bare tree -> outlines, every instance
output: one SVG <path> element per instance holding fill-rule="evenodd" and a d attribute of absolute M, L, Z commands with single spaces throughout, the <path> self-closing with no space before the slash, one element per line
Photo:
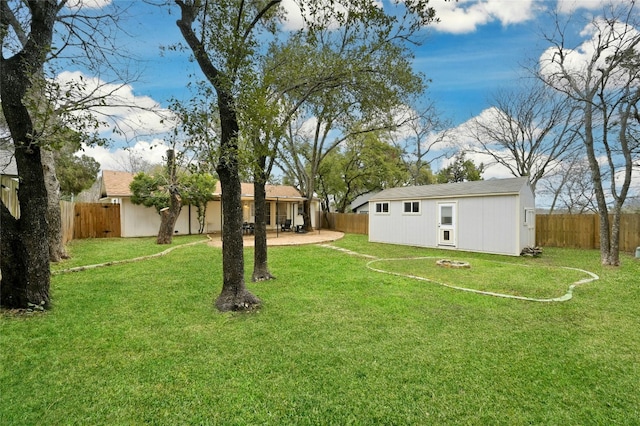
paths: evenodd
<path fill-rule="evenodd" d="M 403 160 L 410 175 L 410 185 L 422 185 L 434 183 L 435 180 L 431 164 L 442 158 L 453 156 L 452 135 L 452 127 L 450 122 L 441 118 L 433 103 L 429 103 L 427 106 L 418 111 L 409 110 L 409 119 L 396 131 L 390 133 L 395 145 L 399 147 L 404 154 Z"/>
<path fill-rule="evenodd" d="M 556 32 L 546 37 L 552 46 L 540 58 L 540 76 L 547 84 L 579 104 L 582 114 L 581 138 L 586 152 L 594 187 L 600 221 L 600 245 L 601 261 L 603 265 L 619 265 L 620 214 L 630 188 L 634 157 L 639 148 L 634 127 L 638 124 L 635 116 L 640 98 L 640 63 L 637 52 L 640 42 L 635 1 L 625 3 L 610 3 L 597 18 L 591 18 L 582 33 L 591 37 L 579 46 L 568 46 L 567 36 L 559 16 L 555 16 Z"/>
<path fill-rule="evenodd" d="M 506 167 L 515 177 L 528 176 L 534 190 L 539 180 L 552 171 L 563 159 L 572 157 L 579 146 L 576 142 L 577 110 L 571 99 L 561 96 L 537 79 L 523 79 L 523 84 L 517 90 L 502 90 L 495 93 L 492 102 L 494 106 L 472 120 L 468 127 L 468 135 L 475 143 L 465 150 L 490 155 L 496 163 Z"/>
<path fill-rule="evenodd" d="M 538 189 L 551 195 L 551 204 L 549 210 L 549 215 L 558 210 L 572 214 L 597 213 L 597 206 L 595 200 L 595 194 L 588 163 L 585 157 L 575 156 L 572 158 L 565 158 L 553 172 L 538 182 Z"/>

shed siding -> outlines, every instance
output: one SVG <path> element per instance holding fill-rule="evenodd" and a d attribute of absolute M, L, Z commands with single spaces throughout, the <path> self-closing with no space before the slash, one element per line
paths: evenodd
<path fill-rule="evenodd" d="M 486 197 L 462 198 L 458 204 L 458 249 L 462 250 L 515 255 L 520 254 L 514 234 L 517 230 L 517 219 L 515 215 L 518 205 L 516 196 L 492 196 Z"/>
<path fill-rule="evenodd" d="M 518 240 L 513 236 L 518 230 L 521 215 L 517 214 L 519 207 L 519 196 L 489 196 L 485 197 L 464 197 L 457 199 L 430 199 L 421 201 L 421 213 L 417 215 L 403 214 L 403 201 L 389 201 L 389 214 L 370 213 L 369 230 L 369 241 L 438 248 L 438 202 L 456 202 L 457 208 L 456 226 L 457 244 L 455 248 L 460 250 L 512 255 L 519 255 L 521 249 Z M 375 205 L 373 201 L 369 211 L 375 212 Z"/>

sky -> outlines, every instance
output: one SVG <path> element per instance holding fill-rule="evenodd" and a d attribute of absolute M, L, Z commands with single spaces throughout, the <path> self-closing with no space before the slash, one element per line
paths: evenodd
<path fill-rule="evenodd" d="M 551 31 L 553 22 L 548 13 L 558 9 L 565 15 L 572 11 L 588 15 L 602 10 L 603 2 L 599 0 L 430 0 L 429 4 L 434 7 L 440 22 L 425 29 L 422 45 L 414 48 L 414 69 L 430 79 L 424 102 L 433 101 L 442 118 L 449 120 L 452 127 L 460 126 L 491 106 L 491 97 L 498 90 L 518 87 L 520 77 L 525 75 L 524 66 L 534 64 L 549 46 L 541 34 Z M 126 30 L 133 36 L 126 39 L 127 49 L 136 56 L 140 78 L 118 91 L 124 99 L 147 106 L 156 103 L 166 108 L 172 98 L 184 99 L 190 95 L 187 85 L 196 76 L 201 77 L 197 64 L 189 60 L 189 52 L 167 51 L 161 52 L 161 48 L 183 40 L 175 23 L 179 12 L 176 7 L 152 7 L 141 1 L 114 0 L 120 5 L 130 6 Z M 127 155 L 121 148 L 129 146 L 150 162 L 160 162 L 165 149 L 162 140 L 150 136 L 133 138 L 131 133 L 127 139 L 113 134 L 113 143 L 108 147 L 88 147 L 85 153 L 95 157 L 101 164 L 103 169 L 121 169 Z M 154 131 L 168 130 L 158 117 L 121 110 L 122 117 L 129 116 L 139 133 L 148 135 Z M 484 177 L 509 177 L 504 170 L 493 168 L 486 171 Z M 570 36 L 580 41 L 582 27 L 577 25 L 567 31 Z M 113 0 L 73 0 L 99 6 Z M 83 71 L 69 68 L 66 77 Z M 283 5 L 292 11 L 291 0 L 283 0 Z M 295 25 L 297 17 L 291 13 L 290 25 Z M 627 0 L 612 0 L 619 3 Z"/>

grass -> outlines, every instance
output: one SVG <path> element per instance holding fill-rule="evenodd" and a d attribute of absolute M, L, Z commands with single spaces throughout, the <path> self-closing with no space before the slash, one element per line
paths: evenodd
<path fill-rule="evenodd" d="M 126 238 L 99 238 L 93 239 L 73 240 L 68 243 L 67 248 L 70 258 L 52 265 L 52 270 L 57 271 L 70 268 L 123 260 L 159 253 L 171 247 L 177 246 L 193 242 L 206 240 L 206 236 L 200 235 L 181 235 L 172 237 L 172 244 L 168 245 L 161 245 L 155 244 L 156 237 Z"/>
<path fill-rule="evenodd" d="M 438 257 L 395 259 L 377 261 L 372 266 L 376 269 L 398 274 L 409 274 L 417 277 L 424 278 L 436 283 L 482 291 L 523 297 L 548 299 L 560 297 L 565 294 L 571 284 L 591 277 L 584 272 L 576 270 L 550 266 L 526 264 L 519 262 L 515 262 L 475 259 L 470 263 L 471 268 L 446 268 L 435 265 Z M 446 256 L 450 260 L 461 260 L 456 257 Z"/>
<path fill-rule="evenodd" d="M 537 303 L 481 296 L 365 269 L 368 260 L 316 246 L 270 248 L 270 269 L 277 277 L 276 281 L 247 284 L 265 303 L 260 311 L 250 314 L 219 314 L 212 309 L 221 281 L 221 251 L 203 244 L 179 249 L 162 258 L 52 277 L 53 309 L 45 315 L 0 317 L 0 424 L 321 424 L 512 424 L 637 424 L 640 407 L 640 262 L 625 254 L 621 268 L 601 268 L 598 252 L 548 248 L 539 260 L 456 253 L 474 265 L 481 261 L 504 261 L 535 266 L 515 270 L 565 266 L 584 268 L 600 275 L 601 280 L 578 287 L 571 302 Z M 365 237 L 348 236 L 334 244 L 380 257 L 441 256 L 439 251 L 368 243 Z M 95 251 L 120 253 L 120 241 L 110 240 L 93 249 L 90 242 L 78 241 L 73 255 Z M 251 272 L 252 250 L 247 249 L 246 272 Z M 139 247 L 139 254 L 152 248 Z"/>

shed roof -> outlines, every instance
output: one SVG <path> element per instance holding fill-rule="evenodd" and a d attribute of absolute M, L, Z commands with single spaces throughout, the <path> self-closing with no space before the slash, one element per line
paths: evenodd
<path fill-rule="evenodd" d="M 519 178 L 497 179 L 441 184 L 392 188 L 384 190 L 372 197 L 369 201 L 411 199 L 442 198 L 496 195 L 506 195 L 519 193 L 523 187 L 529 183 L 528 177 L 517 177 Z"/>

